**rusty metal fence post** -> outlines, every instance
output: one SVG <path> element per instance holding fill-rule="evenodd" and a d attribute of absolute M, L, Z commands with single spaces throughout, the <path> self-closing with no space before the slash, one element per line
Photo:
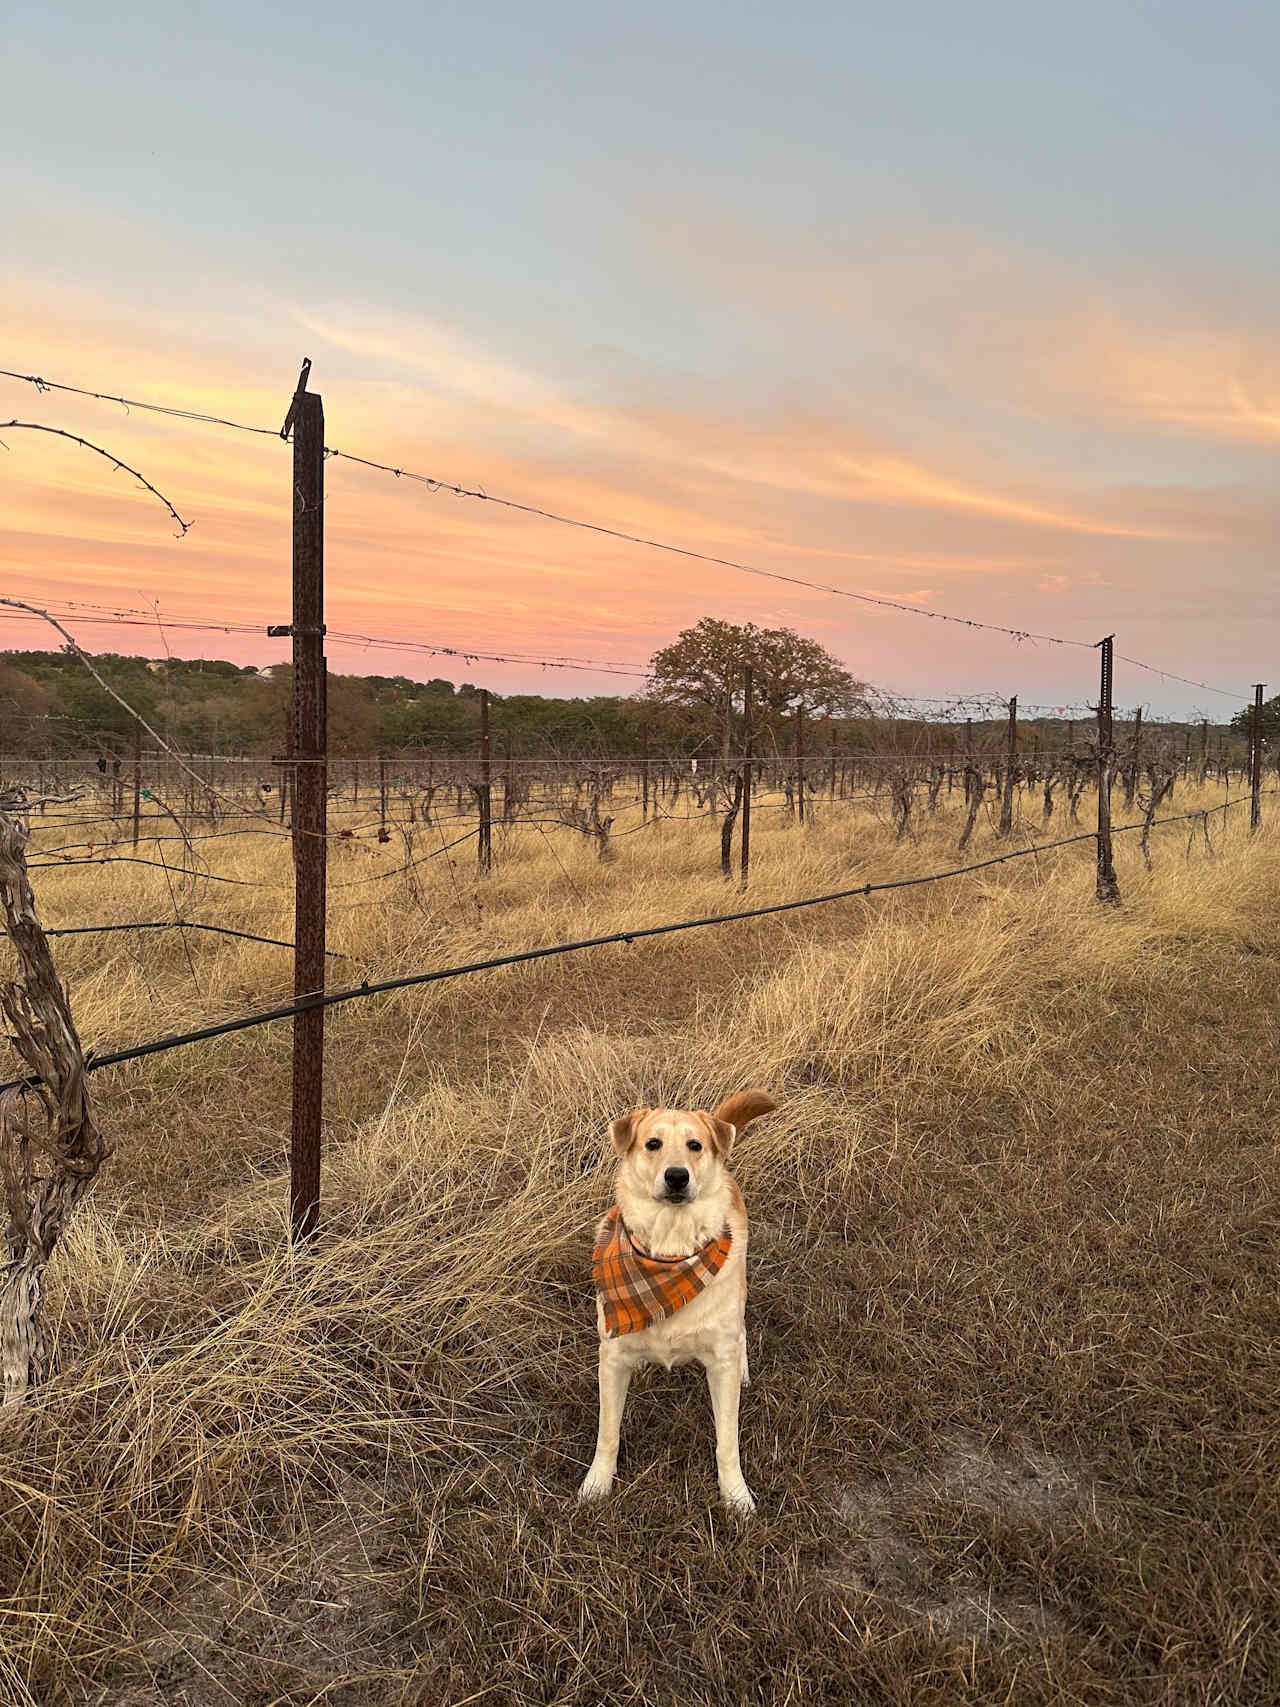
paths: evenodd
<path fill-rule="evenodd" d="M 1260 799 L 1263 700 L 1264 684 L 1256 684 L 1250 722 L 1249 780 L 1251 801 L 1250 812 L 1250 834 L 1255 834 L 1260 825 Z"/>
<path fill-rule="evenodd" d="M 1110 799 L 1113 762 L 1113 718 L 1112 699 L 1113 677 L 1113 636 L 1108 636 L 1099 643 L 1101 651 L 1100 696 L 1097 710 L 1098 742 L 1097 765 L 1098 791 L 1096 895 L 1099 900 L 1111 904 L 1120 904 L 1120 894 L 1114 868 L 1111 828 Z"/>
<path fill-rule="evenodd" d="M 295 857 L 295 1000 L 323 992 L 325 981 L 327 815 L 327 689 L 324 647 L 324 417 L 321 397 L 306 390 L 310 361 L 304 364 L 283 433 L 293 432 L 293 717 L 294 741 L 293 830 Z M 325 1008 L 316 1006 L 300 1012 L 294 1019 L 290 1196 L 291 1226 L 295 1242 L 314 1235 L 319 1216 Z"/>
<path fill-rule="evenodd" d="M 481 740 L 481 783 L 477 791 L 479 811 L 478 867 L 481 873 L 488 873 L 491 869 L 492 860 L 491 847 L 491 770 L 489 696 L 488 690 L 481 688 L 480 693 Z"/>
<path fill-rule="evenodd" d="M 1014 792 L 1017 763 L 1017 695 L 1010 697 L 1008 705 L 1007 745 L 1002 803 L 998 831 L 1000 837 L 1007 837 L 1012 831 Z"/>
<path fill-rule="evenodd" d="M 141 779 L 142 727 L 141 722 L 135 718 L 133 765 L 133 806 L 132 845 L 136 852 L 140 838 L 141 800 Z"/>
<path fill-rule="evenodd" d="M 753 721 L 753 673 L 751 665 L 746 665 L 744 679 L 744 758 L 741 843 L 741 887 L 745 890 L 749 880 L 751 803 L 752 791 L 753 747 L 752 725 Z"/>

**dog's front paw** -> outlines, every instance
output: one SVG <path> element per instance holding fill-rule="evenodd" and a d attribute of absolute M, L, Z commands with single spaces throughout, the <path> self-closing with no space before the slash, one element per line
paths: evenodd
<path fill-rule="evenodd" d="M 608 1496 L 612 1489 L 614 1478 L 614 1471 L 610 1466 L 593 1463 L 579 1488 L 578 1501 L 584 1503 L 599 1500 Z"/>
<path fill-rule="evenodd" d="M 740 1478 L 736 1483 L 721 1485 L 721 1496 L 727 1509 L 736 1516 L 742 1518 L 750 1517 L 756 1510 L 756 1501 L 745 1481 Z"/>

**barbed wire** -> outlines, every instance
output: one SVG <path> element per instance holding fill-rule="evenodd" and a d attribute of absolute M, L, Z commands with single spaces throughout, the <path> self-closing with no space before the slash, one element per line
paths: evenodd
<path fill-rule="evenodd" d="M 925 606 L 863 593 L 679 545 L 617 527 L 567 515 L 542 506 L 492 494 L 479 487 L 469 487 L 325 445 L 325 458 L 339 459 L 462 498 L 490 504 L 583 531 L 813 591 L 968 628 L 999 633 L 1011 639 L 1093 650 L 1100 644 L 933 610 Z M 11 370 L 0 370 L 0 376 L 16 379 L 46 391 L 55 389 L 115 402 L 182 419 L 191 419 L 267 436 L 279 436 L 269 429 L 251 427 L 219 417 L 203 416 L 169 406 L 143 402 L 52 382 Z M 1246 703 L 1249 696 L 1181 676 L 1130 656 L 1120 655 L 1127 664 L 1160 677 Z"/>
<path fill-rule="evenodd" d="M 435 658 L 456 658 L 467 664 L 486 662 L 608 675 L 648 680 L 649 670 L 633 661 L 584 659 L 576 656 L 531 654 L 518 651 L 499 652 L 469 646 L 365 634 L 326 628 L 325 642 L 367 650 L 403 652 Z M 64 600 L 49 608 L 71 617 L 77 616 L 94 625 L 152 629 L 157 619 L 127 609 L 112 611 Z M 233 622 L 211 618 L 173 618 L 163 617 L 163 627 L 196 632 L 262 637 L 266 625 L 261 623 Z M 16 615 L 8 620 L 39 620 L 38 615 Z"/>
<path fill-rule="evenodd" d="M 381 759 L 388 766 L 388 789 L 417 785 L 407 773 L 429 771 L 436 788 L 453 788 L 462 777 L 475 778 L 483 759 L 472 744 L 468 751 L 441 749 L 419 753 L 334 752 L 312 759 L 299 755 L 188 755 L 195 763 L 245 767 L 251 771 L 292 770 L 321 764 L 340 780 L 345 768 L 369 766 L 371 777 Z M 549 780 L 637 769 L 647 763 L 652 771 L 687 769 L 696 758 L 699 768 L 745 763 L 745 753 L 670 752 L 657 748 L 645 753 L 626 752 L 608 755 L 491 755 L 492 781 L 500 783 L 506 770 L 527 769 L 545 773 Z M 954 758 L 960 746 L 883 748 L 821 747 L 751 756 L 755 765 L 769 767 L 800 762 L 811 765 L 888 763 L 904 756 L 938 759 Z M 118 777 L 94 771 L 99 754 L 6 755 L 6 763 L 33 769 L 85 769 L 91 772 L 85 779 L 86 787 L 130 781 L 122 771 Z M 1201 726 L 1202 719 L 1143 718 L 1142 733 L 1190 735 Z M 225 815 L 261 818 L 261 814 L 230 799 L 201 778 L 200 790 L 228 803 Z M 986 729 L 974 729 L 974 741 L 1004 738 L 1003 719 L 991 718 Z M 142 760 L 148 773 L 175 764 L 185 769 L 188 760 L 147 755 Z M 1224 732 L 1224 725 L 1211 725 L 1218 741 L 1247 738 L 1243 731 Z M 1115 730 L 1132 733 L 1136 728 L 1133 718 L 1114 716 Z M 334 796 L 349 783 L 339 780 L 330 787 Z M 123 767 L 133 762 L 129 755 L 117 755 Z"/>
<path fill-rule="evenodd" d="M 39 375 L 23 374 L 10 370 L 0 370 L 0 377 L 6 377 L 32 384 L 39 392 L 46 393 L 56 391 L 122 405 L 128 412 L 134 409 L 197 423 L 217 425 L 255 435 L 278 438 L 278 430 L 246 425 L 222 417 L 85 389 L 57 382 L 48 381 Z"/>
<path fill-rule="evenodd" d="M 127 473 L 139 482 L 140 486 L 150 493 L 162 504 L 177 523 L 180 530 L 179 538 L 185 537 L 194 523 L 183 519 L 172 503 L 149 481 L 135 469 L 102 447 L 84 438 L 63 429 L 41 424 L 12 419 L 6 422 L 0 422 L 0 431 L 7 431 L 12 429 L 37 431 L 66 439 L 75 444 L 94 452 L 111 463 L 116 470 Z"/>

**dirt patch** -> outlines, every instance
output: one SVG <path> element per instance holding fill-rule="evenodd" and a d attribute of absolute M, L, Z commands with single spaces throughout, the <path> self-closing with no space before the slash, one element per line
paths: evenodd
<path fill-rule="evenodd" d="M 147 1613 L 155 1634 L 143 1635 L 141 1661 L 88 1697 L 90 1707 L 216 1707 L 278 1699 L 348 1699 L 376 1699 L 359 1692 L 412 1663 L 410 1654 L 396 1654 L 394 1610 L 397 1602 L 382 1561 L 393 1526 L 383 1490 L 370 1482 L 346 1476 L 314 1522 L 236 1567 L 203 1577 L 173 1607 Z"/>
<path fill-rule="evenodd" d="M 1041 1448 L 996 1443 L 971 1430 L 954 1430 L 942 1438 L 930 1459 L 918 1469 L 890 1478 L 864 1477 L 840 1489 L 837 1512 L 851 1533 L 831 1574 L 834 1581 L 869 1595 L 920 1626 L 941 1634 L 987 1643 L 1034 1640 L 1068 1634 L 1071 1608 L 1048 1603 L 1033 1583 L 994 1583 L 975 1570 L 963 1568 L 944 1573 L 923 1535 L 947 1506 L 1017 1524 L 1081 1528 L 1097 1517 L 1098 1492 L 1090 1474 Z"/>

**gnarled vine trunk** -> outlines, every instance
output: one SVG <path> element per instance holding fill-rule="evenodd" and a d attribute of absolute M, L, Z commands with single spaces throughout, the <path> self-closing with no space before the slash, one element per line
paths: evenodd
<path fill-rule="evenodd" d="M 5 1212 L 4 1267 L 0 1282 L 0 1354 L 6 1407 L 19 1405 L 43 1380 L 49 1364 L 41 1310 L 45 1272 L 56 1245 L 109 1151 L 91 1116 L 86 1092 L 84 1056 L 69 1006 L 36 912 L 25 861 L 27 802 L 19 791 L 0 792 L 0 896 L 7 931 L 19 963 L 20 977 L 0 983 L 0 1005 L 31 1078 L 0 1094 L 0 1172 Z"/>

